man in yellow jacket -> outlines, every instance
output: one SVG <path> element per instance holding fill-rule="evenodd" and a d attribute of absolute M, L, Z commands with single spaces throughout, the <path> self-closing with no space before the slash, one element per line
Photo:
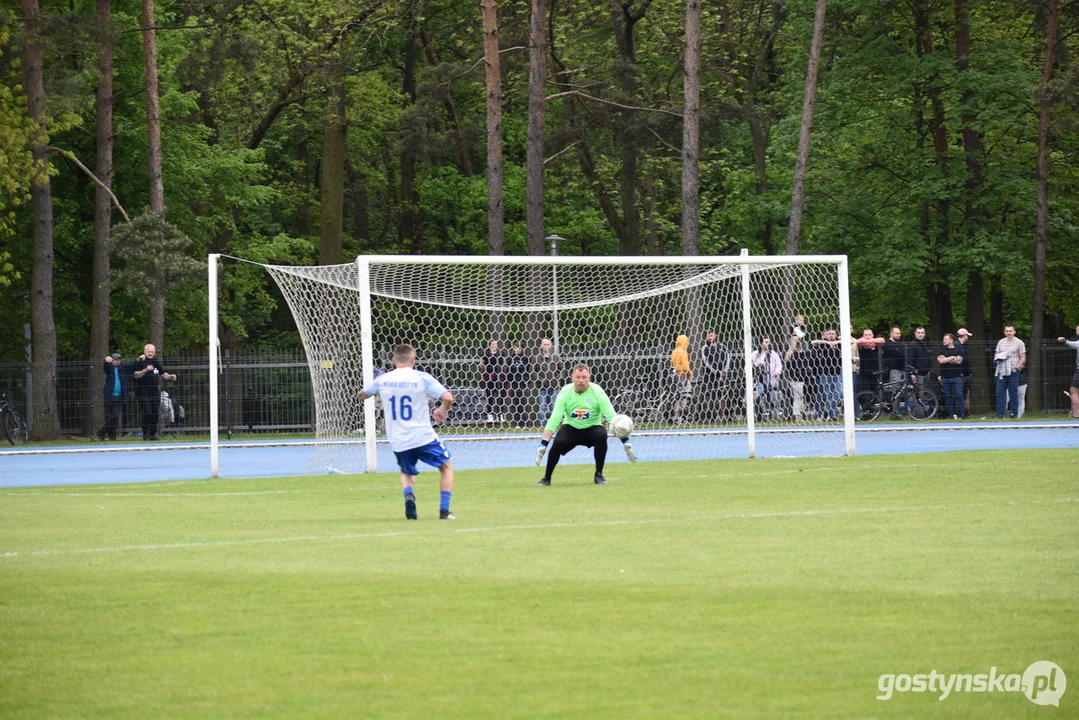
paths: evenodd
<path fill-rule="evenodd" d="M 692 373 L 690 365 L 688 352 L 689 338 L 685 335 L 678 335 L 676 342 L 676 347 L 671 354 L 671 361 L 676 380 L 676 393 L 677 399 L 672 409 L 672 420 L 676 423 L 684 423 L 683 411 L 687 409 L 692 398 Z"/>

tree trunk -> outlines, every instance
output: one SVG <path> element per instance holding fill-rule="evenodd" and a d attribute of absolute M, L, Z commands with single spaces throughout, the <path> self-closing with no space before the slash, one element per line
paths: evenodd
<path fill-rule="evenodd" d="M 621 151 L 621 164 L 619 184 L 623 233 L 619 234 L 621 255 L 626 256 L 640 255 L 640 217 L 637 206 L 637 186 L 638 142 L 633 111 L 621 110 L 624 125 L 618 135 Z M 642 19 L 652 0 L 645 0 L 636 14 L 630 10 L 631 3 L 612 0 L 611 12 L 616 42 L 621 58 L 622 67 L 616 71 L 618 85 L 622 94 L 622 103 L 632 106 L 636 106 L 637 76 L 634 29 L 637 22 Z"/>
<path fill-rule="evenodd" d="M 365 176 L 349 168 L 348 172 L 351 191 L 353 224 L 353 234 L 359 240 L 370 240 L 370 235 L 368 205 L 368 197 Z"/>
<path fill-rule="evenodd" d="M 649 255 L 659 257 L 665 254 L 663 239 L 660 234 L 656 217 L 656 202 L 655 173 L 650 167 L 642 176 L 642 201 L 644 212 L 644 237 L 646 250 Z"/>
<path fill-rule="evenodd" d="M 336 59 L 332 66 L 324 112 L 323 155 L 322 159 L 320 196 L 321 208 L 321 227 L 319 264 L 324 265 L 341 264 L 343 256 L 343 226 L 347 128 L 344 60 Z"/>
<path fill-rule="evenodd" d="M 402 250 L 408 254 L 417 254 L 421 252 L 420 242 L 418 237 L 417 218 L 419 201 L 415 185 L 415 168 L 416 150 L 412 141 L 406 141 L 403 145 L 400 158 L 400 187 L 401 221 L 399 235 Z M 405 65 L 403 79 L 403 88 L 406 99 L 406 105 L 414 105 L 416 101 L 416 78 L 417 48 L 416 33 L 413 27 L 418 11 L 415 1 L 409 7 L 409 34 L 406 42 Z"/>
<path fill-rule="evenodd" d="M 439 92 L 447 117 L 448 126 L 453 132 L 458 152 L 461 174 L 467 178 L 472 177 L 474 173 L 470 146 L 465 135 L 462 130 L 459 116 L 455 106 L 450 88 L 446 87 Z M 421 33 L 419 38 L 423 44 L 426 60 L 430 66 L 437 68 L 439 64 L 438 58 L 433 45 L 425 34 Z"/>
<path fill-rule="evenodd" d="M 111 293 L 109 248 L 110 244 L 112 203 L 109 195 L 104 188 L 97 187 L 95 199 L 90 346 L 90 357 L 95 361 L 104 358 L 109 352 L 110 297 Z M 99 39 L 97 99 L 96 160 L 95 174 L 102 183 L 111 189 L 113 169 L 113 73 L 111 11 L 111 0 L 97 0 L 97 31 Z M 102 403 L 95 401 L 90 430 L 100 428 L 104 422 L 104 409 Z"/>
<path fill-rule="evenodd" d="M 787 255 L 794 255 L 798 253 L 805 197 L 804 190 L 810 147 L 810 138 L 815 100 L 815 95 L 826 12 L 826 0 L 817 0 L 813 34 L 806 78 L 796 164 L 792 192 L 791 210 L 786 247 Z"/>
<path fill-rule="evenodd" d="M 768 132 L 757 113 L 756 108 L 752 105 L 748 105 L 745 110 L 750 132 L 756 179 L 756 193 L 759 199 L 767 192 L 768 184 L 766 165 L 766 155 L 768 140 Z M 767 255 L 775 255 L 775 250 L 772 235 L 772 224 L 770 218 L 764 217 L 757 234 L 758 240 Z"/>
<path fill-rule="evenodd" d="M 685 38 L 683 135 L 682 162 L 682 249 L 684 255 L 693 256 L 700 254 L 699 201 L 700 121 L 701 11 L 701 0 L 686 0 Z"/>
<path fill-rule="evenodd" d="M 486 71 L 487 109 L 487 168 L 488 254 L 493 255 L 504 255 L 505 249 L 502 186 L 503 180 L 502 136 L 502 94 L 496 0 L 481 0 Z"/>
<path fill-rule="evenodd" d="M 1048 150 L 1050 128 L 1050 111 L 1049 84 L 1052 79 L 1058 20 L 1058 0 L 1047 0 L 1047 23 L 1042 84 L 1039 100 L 1039 126 L 1037 160 L 1037 208 L 1034 265 L 1034 279 L 1031 335 L 1028 351 L 1029 366 L 1028 377 L 1029 388 L 1041 388 L 1040 380 L 1042 372 L 1040 348 L 1044 332 L 1046 267 L 1048 232 Z M 1028 393 L 1028 407 L 1033 410 L 1041 409 L 1040 392 Z"/>
<path fill-rule="evenodd" d="M 155 28 L 154 9 L 154 0 L 141 0 L 143 51 L 147 116 L 150 212 L 163 216 L 165 212 L 160 124 L 159 89 L 157 70 L 156 35 L 154 30 L 145 28 Z M 149 341 L 159 348 L 163 347 L 165 304 L 165 286 L 163 268 L 158 273 L 158 281 L 150 304 L 149 321 Z"/>
<path fill-rule="evenodd" d="M 964 233 L 968 242 L 972 243 L 981 219 L 976 199 L 981 188 L 983 171 L 981 135 L 974 128 L 975 116 L 972 105 L 973 92 L 968 83 L 960 97 L 960 112 L 961 130 L 967 176 L 964 196 Z M 967 327 L 976 336 L 991 340 L 986 334 L 985 317 L 985 292 L 982 268 L 972 267 L 968 275 L 967 304 Z M 971 45 L 969 7 L 968 0 L 954 0 L 956 36 L 956 67 L 960 77 L 969 72 Z M 977 401 L 975 395 L 980 395 L 983 403 L 991 405 L 991 382 L 992 374 L 987 358 L 982 358 L 982 368 L 975 367 L 975 376 L 983 378 L 988 382 L 976 383 L 972 395 L 972 402 Z"/>
<path fill-rule="evenodd" d="M 305 130 L 302 126 L 298 125 L 292 129 L 292 147 L 296 162 L 294 166 L 293 181 L 298 202 L 293 219 L 294 233 L 299 237 L 307 238 L 311 235 L 312 227 L 311 221 L 310 190 L 311 162 L 309 146 L 309 139 Z"/>
<path fill-rule="evenodd" d="M 527 238 L 528 254 L 535 256 L 543 255 L 545 251 L 544 203 L 544 163 L 545 141 L 544 137 L 546 94 L 546 17 L 548 10 L 548 0 L 532 0 L 529 58 L 529 95 L 527 152 L 526 205 Z"/>
<path fill-rule="evenodd" d="M 38 0 L 21 0 L 25 24 L 24 55 L 28 115 L 36 126 L 32 139 L 33 175 L 31 186 L 33 225 L 33 247 L 30 303 L 31 307 L 32 393 L 33 404 L 32 435 L 33 440 L 51 440 L 59 437 L 58 411 L 56 389 L 57 342 L 53 311 L 53 215 L 47 146 L 46 101 L 43 79 L 43 54 L 40 44 L 41 18 Z"/>

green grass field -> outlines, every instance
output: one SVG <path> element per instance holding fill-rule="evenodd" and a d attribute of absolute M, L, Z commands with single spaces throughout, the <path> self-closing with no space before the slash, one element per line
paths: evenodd
<path fill-rule="evenodd" d="M 1079 709 L 1079 452 L 1035 450 L 798 460 L 656 463 L 609 466 L 609 487 L 594 486 L 587 466 L 561 466 L 551 488 L 535 488 L 536 470 L 460 471 L 454 498 L 455 523 L 437 521 L 437 473 L 425 472 L 419 481 L 420 521 L 405 522 L 395 474 L 15 489 L 0 495 L 0 718 L 369 718 L 1076 717 Z M 1038 659 L 1061 665 L 1072 685 L 1057 708 L 1036 706 L 1020 693 L 898 693 L 888 701 L 876 700 L 881 673 L 1019 673 Z"/>

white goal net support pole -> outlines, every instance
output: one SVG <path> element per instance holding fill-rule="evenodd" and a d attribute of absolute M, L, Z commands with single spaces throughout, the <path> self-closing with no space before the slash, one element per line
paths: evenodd
<path fill-rule="evenodd" d="M 389 359 L 396 344 L 409 343 L 417 349 L 417 367 L 433 374 L 457 399 L 448 421 L 437 428 L 460 468 L 528 466 L 553 397 L 577 363 L 587 363 L 617 409 L 635 418 L 634 448 L 641 461 L 854 454 L 854 414 L 846 256 L 748 256 L 735 257 L 555 257 L 361 256 L 352 264 L 308 267 L 266 266 L 290 306 L 307 354 L 315 403 L 317 445 L 310 464 L 311 472 L 373 472 L 395 468 L 376 401 L 360 401 L 361 390 L 376 374 L 393 368 Z M 686 336 L 691 379 L 677 374 L 671 356 L 681 336 Z M 591 462 L 591 452 L 573 452 L 563 462 Z M 211 347 L 216 347 L 216 313 L 211 308 Z M 614 443 L 608 461 L 624 461 L 618 443 Z M 211 393 L 216 390 L 217 374 L 211 371 Z"/>

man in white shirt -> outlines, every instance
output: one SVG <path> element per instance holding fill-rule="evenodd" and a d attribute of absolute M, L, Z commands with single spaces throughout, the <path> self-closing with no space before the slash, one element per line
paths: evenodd
<path fill-rule="evenodd" d="M 1010 417 L 1018 418 L 1018 389 L 1020 374 L 1026 359 L 1026 349 L 1023 341 L 1015 337 L 1015 329 L 1013 325 L 1006 325 L 1004 331 L 1006 336 L 998 341 L 994 354 L 997 404 L 996 417 L 1004 419 L 1006 408 L 1010 408 Z"/>
<path fill-rule="evenodd" d="M 377 377 L 361 392 L 361 399 L 378 396 L 383 406 L 388 439 L 399 465 L 405 502 L 406 519 L 415 520 L 417 516 L 414 488 L 419 460 L 440 470 L 440 519 L 457 519 L 449 512 L 454 479 L 449 451 L 432 428 L 431 420 L 444 421 L 454 401 L 453 395 L 437 380 L 429 374 L 415 369 L 415 351 L 409 344 L 401 344 L 396 347 L 393 358 L 395 369 Z M 440 405 L 430 412 L 427 397 L 440 401 Z"/>

